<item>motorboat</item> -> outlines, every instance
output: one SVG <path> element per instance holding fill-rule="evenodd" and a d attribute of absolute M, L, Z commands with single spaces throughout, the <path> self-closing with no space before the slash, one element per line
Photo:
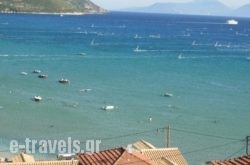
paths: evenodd
<path fill-rule="evenodd" d="M 184 59 L 183 55 L 182 54 L 181 52 L 178 56 L 178 59 Z"/>
<path fill-rule="evenodd" d="M 40 96 L 34 96 L 34 99 L 36 102 L 40 102 L 42 99 L 42 97 Z"/>
<path fill-rule="evenodd" d="M 28 73 L 26 72 L 22 72 L 19 74 L 24 75 L 28 75 Z"/>
<path fill-rule="evenodd" d="M 37 74 L 42 72 L 40 71 L 42 70 L 35 70 L 31 73 L 37 73 Z"/>
<path fill-rule="evenodd" d="M 83 92 L 89 92 L 93 90 L 89 88 L 85 88 L 87 89 L 81 89 L 78 91 Z"/>
<path fill-rule="evenodd" d="M 172 97 L 173 95 L 174 94 L 170 93 L 167 92 L 162 95 L 165 97 Z"/>
<path fill-rule="evenodd" d="M 59 83 L 66 84 L 70 83 L 71 82 L 67 79 L 61 78 L 62 79 L 58 80 Z"/>
<path fill-rule="evenodd" d="M 101 108 L 104 110 L 112 110 L 116 108 L 112 105 L 106 105 Z"/>
<path fill-rule="evenodd" d="M 132 50 L 135 52 L 144 52 L 148 50 L 140 49 L 140 48 L 137 44 L 137 47 Z"/>
<path fill-rule="evenodd" d="M 233 19 L 229 19 L 231 20 L 227 20 L 227 24 L 233 25 L 237 25 L 238 23 L 239 22 Z"/>
<path fill-rule="evenodd" d="M 45 74 L 41 74 L 37 76 L 40 78 L 43 78 L 44 79 L 48 77 L 49 76 Z"/>

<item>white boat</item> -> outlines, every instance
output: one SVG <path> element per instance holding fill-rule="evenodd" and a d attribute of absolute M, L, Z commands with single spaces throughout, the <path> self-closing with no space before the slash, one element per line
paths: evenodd
<path fill-rule="evenodd" d="M 57 159 L 60 160 L 71 160 L 75 158 L 76 154 L 74 153 L 60 153 L 57 155 Z"/>
<path fill-rule="evenodd" d="M 227 24 L 233 25 L 237 25 L 238 23 L 239 22 L 233 19 L 229 19 L 231 20 L 227 20 Z"/>
<path fill-rule="evenodd" d="M 87 89 L 81 89 L 78 91 L 83 92 L 89 92 L 93 90 L 89 88 L 85 88 Z"/>
<path fill-rule="evenodd" d="M 67 79 L 61 78 L 62 79 L 58 80 L 59 83 L 66 84 L 70 83 L 71 82 Z"/>
<path fill-rule="evenodd" d="M 178 56 L 178 59 L 184 59 L 183 55 L 182 54 L 181 52 Z"/>
<path fill-rule="evenodd" d="M 39 70 L 35 70 L 31 73 L 41 73 L 41 71 Z"/>
<path fill-rule="evenodd" d="M 28 73 L 26 72 L 22 72 L 19 74 L 24 75 L 28 75 Z"/>
<path fill-rule="evenodd" d="M 149 35 L 149 38 L 161 38 L 160 34 L 156 34 L 158 35 Z"/>
<path fill-rule="evenodd" d="M 42 100 L 42 97 L 40 96 L 34 96 L 34 100 L 38 102 Z"/>
<path fill-rule="evenodd" d="M 172 97 L 174 95 L 171 93 L 167 93 L 167 92 L 162 95 L 165 97 Z"/>
<path fill-rule="evenodd" d="M 137 47 L 132 50 L 135 52 L 145 52 L 147 50 L 140 49 L 138 45 Z"/>
<path fill-rule="evenodd" d="M 134 37 L 135 39 L 139 38 L 138 34 L 137 33 Z"/>
<path fill-rule="evenodd" d="M 40 78 L 41 78 L 45 79 L 49 76 L 45 74 L 41 74 L 37 76 Z"/>
<path fill-rule="evenodd" d="M 139 52 L 140 50 L 138 45 L 135 49 L 132 50 L 135 52 Z"/>
<path fill-rule="evenodd" d="M 104 110 L 112 110 L 116 108 L 112 105 L 106 105 L 101 108 Z"/>

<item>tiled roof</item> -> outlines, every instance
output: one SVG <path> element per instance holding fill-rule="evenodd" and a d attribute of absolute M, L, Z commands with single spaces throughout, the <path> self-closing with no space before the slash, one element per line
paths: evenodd
<path fill-rule="evenodd" d="M 207 164 L 216 165 L 250 165 L 250 155 L 246 155 L 248 156 L 244 156 L 235 158 L 229 160 L 217 161 L 213 161 L 207 162 Z"/>
<path fill-rule="evenodd" d="M 134 147 L 139 150 L 144 149 L 153 149 L 157 148 L 148 142 L 141 139 L 141 140 L 138 141 L 133 144 Z"/>
<path fill-rule="evenodd" d="M 126 150 L 123 154 L 115 164 L 116 165 L 156 165 L 156 163 L 152 160 L 147 157 L 141 153 L 137 151 L 133 151 L 132 153 L 127 152 Z"/>
<path fill-rule="evenodd" d="M 158 148 L 156 149 L 144 149 L 140 150 L 140 151 L 151 159 L 155 161 L 158 165 L 188 165 L 187 161 L 184 158 L 178 148 Z"/>
<path fill-rule="evenodd" d="M 28 162 L 21 162 L 5 163 L 1 163 L 1 165 L 78 165 L 79 163 L 79 161 L 77 160 L 63 160 L 57 161 L 57 160 L 55 161 L 44 161 Z"/>
<path fill-rule="evenodd" d="M 78 158 L 80 162 L 80 164 L 85 165 L 118 165 L 122 164 L 137 165 L 155 165 L 154 161 L 151 160 L 139 152 L 134 152 L 136 151 L 130 152 L 123 148 L 114 148 L 116 149 L 111 149 L 95 153 L 90 154 L 84 153 L 78 155 Z"/>
<path fill-rule="evenodd" d="M 126 150 L 123 148 L 114 148 L 116 149 L 111 149 L 103 151 L 90 154 L 85 153 L 77 155 L 78 159 L 82 165 L 95 165 L 100 164 L 113 165 L 119 158 L 123 153 Z"/>
<path fill-rule="evenodd" d="M 20 154 L 13 157 L 12 160 L 13 163 L 18 162 L 35 162 L 35 160 L 33 156 L 23 153 L 20 153 Z"/>

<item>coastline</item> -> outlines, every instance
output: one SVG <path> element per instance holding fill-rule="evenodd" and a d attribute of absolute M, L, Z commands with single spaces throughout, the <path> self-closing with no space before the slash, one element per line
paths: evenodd
<path fill-rule="evenodd" d="M 0 109 L 1 113 L 1 135 L 5 139 L 0 142 L 8 147 L 8 139 L 22 141 L 27 137 L 35 139 L 53 139 L 63 140 L 64 136 L 69 137 L 83 141 L 90 138 L 97 139 L 104 139 L 101 147 L 106 148 L 130 143 L 142 137 L 159 146 L 164 146 L 165 133 L 161 131 L 148 132 L 152 129 L 169 124 L 173 129 L 171 136 L 173 140 L 170 145 L 179 146 L 191 164 L 217 158 L 224 158 L 238 150 L 243 146 L 238 143 L 222 146 L 227 139 L 223 138 L 219 139 L 206 134 L 219 135 L 239 139 L 244 137 L 247 132 L 248 121 L 249 81 L 248 71 L 250 66 L 245 51 L 248 47 L 249 43 L 248 37 L 235 35 L 235 30 L 242 33 L 249 22 L 239 19 L 241 24 L 237 25 L 237 29 L 229 29 L 228 25 L 220 24 L 211 24 L 213 25 L 188 23 L 201 17 L 139 14 L 110 13 L 105 15 L 73 16 L 63 19 L 59 16 L 21 15 L 16 14 L 11 15 L 3 14 L 1 24 L 1 50 L 2 84 L 0 88 L 2 92 Z M 30 72 L 39 68 L 50 76 L 45 80 L 39 79 Z M 64 86 L 55 82 L 59 76 L 70 78 L 72 84 Z M 103 111 L 99 108 L 106 103 L 120 107 L 114 111 Z M 225 22 L 225 18 L 203 17 L 206 22 Z M 31 97 L 38 94 L 45 98 L 39 103 L 33 102 Z M 164 92 L 173 93 L 173 97 L 161 97 Z M 145 51 L 137 52 L 132 52 L 137 45 Z M 82 92 L 78 90 L 92 88 L 92 92 Z M 20 75 L 20 71 L 26 71 L 28 76 Z M 132 135 L 136 132 L 146 132 L 145 134 Z M 217 40 L 222 45 L 214 47 Z M 181 18 L 183 23 L 176 21 Z M 158 38 L 151 37 L 159 34 Z M 200 132 L 192 134 L 187 132 Z M 171 27 L 165 22 L 170 22 Z M 193 46 L 192 41 L 197 41 Z M 151 122 L 147 122 L 151 116 Z M 199 151 L 198 157 L 195 151 Z M 90 43 L 95 40 L 95 44 Z"/>
<path fill-rule="evenodd" d="M 48 12 L 2 12 L 1 10 L 0 14 L 27 14 L 42 15 L 76 15 L 74 16 L 81 15 L 96 14 L 104 14 L 109 12 L 110 11 L 96 12 L 63 12 L 59 13 L 55 12 L 54 13 Z"/>

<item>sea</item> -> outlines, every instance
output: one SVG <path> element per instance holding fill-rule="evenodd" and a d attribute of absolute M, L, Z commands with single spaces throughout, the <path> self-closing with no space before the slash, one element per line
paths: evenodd
<path fill-rule="evenodd" d="M 81 141 L 81 147 L 85 149 L 87 140 L 101 140 L 100 150 L 112 148 L 123 147 L 142 139 L 147 141 L 159 148 L 172 147 L 179 149 L 190 165 L 203 164 L 211 160 L 222 160 L 247 154 L 246 137 L 250 135 L 249 129 L 250 119 L 250 18 L 243 18 L 157 14 L 113 12 L 103 14 L 83 15 L 14 14 L 0 14 L 0 156 L 6 156 L 11 158 L 10 147 L 10 140 L 16 140 L 21 144 L 25 144 L 25 139 L 42 140 L 62 140 L 69 138 Z M 57 154 L 45 154 L 33 153 L 37 159 L 54 159 Z M 32 71 L 39 70 L 48 77 L 44 79 L 38 78 L 38 74 Z M 70 80 L 69 84 L 62 84 L 58 82 L 62 78 Z M 229 19 L 235 19 L 239 24 L 227 24 Z M 41 96 L 42 100 L 38 102 L 34 101 L 34 96 Z M 114 107 L 110 110 L 103 110 L 104 106 Z"/>

